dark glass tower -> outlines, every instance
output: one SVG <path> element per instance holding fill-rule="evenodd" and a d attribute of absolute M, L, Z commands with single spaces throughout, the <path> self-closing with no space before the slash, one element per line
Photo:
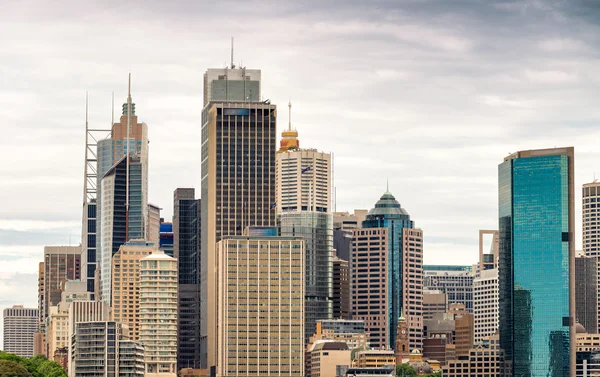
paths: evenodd
<path fill-rule="evenodd" d="M 389 332 L 390 336 L 388 345 L 391 346 L 395 345 L 398 318 L 401 316 L 401 310 L 403 298 L 402 291 L 403 268 L 402 264 L 403 256 L 402 244 L 403 228 L 414 228 L 414 223 L 407 212 L 389 191 L 386 191 L 376 204 L 374 208 L 370 210 L 362 224 L 363 228 L 388 228 L 388 241 L 389 261 L 388 268 L 389 272 L 388 293 L 389 298 L 388 302 L 389 308 L 388 314 L 389 318 Z"/>
<path fill-rule="evenodd" d="M 575 336 L 574 323 L 575 307 L 574 250 L 573 237 L 574 223 L 573 180 L 574 150 L 570 148 L 524 151 L 509 155 L 499 167 L 499 272 L 500 338 L 501 347 L 505 350 L 509 368 L 509 375 L 535 377 L 568 377 L 575 364 Z"/>
<path fill-rule="evenodd" d="M 200 289 L 199 280 L 200 258 L 200 200 L 195 199 L 195 190 L 191 188 L 177 188 L 174 193 L 173 232 L 173 249 L 174 255 L 178 262 L 178 368 L 200 368 Z"/>

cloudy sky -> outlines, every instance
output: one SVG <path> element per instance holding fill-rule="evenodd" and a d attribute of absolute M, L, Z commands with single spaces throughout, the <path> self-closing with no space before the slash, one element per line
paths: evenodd
<path fill-rule="evenodd" d="M 476 261 L 478 229 L 497 228 L 497 166 L 506 155 L 517 150 L 572 145 L 576 148 L 576 187 L 600 175 L 600 4 L 593 1 L 450 1 L 441 0 L 252 2 L 207 1 L 22 1 L 0 1 L 0 270 L 0 308 L 19 303 L 35 306 L 37 293 L 37 263 L 42 260 L 43 245 L 79 244 L 83 177 L 85 92 L 89 90 L 91 127 L 109 127 L 111 116 L 111 92 L 115 92 L 117 110 L 125 99 L 128 71 L 133 75 L 133 97 L 139 117 L 150 126 L 150 201 L 161 206 L 167 219 L 172 215 L 172 192 L 177 187 L 200 187 L 200 121 L 202 101 L 202 74 L 208 67 L 224 67 L 230 59 L 230 36 L 235 36 L 235 62 L 263 72 L 263 96 L 279 106 L 279 128 L 287 124 L 287 101 L 293 102 L 293 124 L 300 131 L 301 146 L 334 152 L 338 211 L 372 207 L 384 190 L 387 178 L 393 193 L 425 233 L 425 263 L 471 264 Z M 578 248 L 581 210 L 577 204 Z"/>

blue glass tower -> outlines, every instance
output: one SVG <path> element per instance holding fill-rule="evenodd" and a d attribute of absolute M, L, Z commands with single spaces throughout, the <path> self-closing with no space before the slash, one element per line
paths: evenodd
<path fill-rule="evenodd" d="M 414 224 L 406 210 L 402 208 L 400 204 L 390 192 L 386 191 L 380 199 L 369 212 L 362 224 L 362 228 L 387 228 L 389 237 L 388 247 L 389 249 L 389 290 L 388 294 L 389 300 L 389 331 L 390 337 L 388 345 L 393 346 L 395 343 L 398 318 L 401 316 L 402 300 L 403 300 L 402 291 L 402 265 L 403 255 L 402 244 L 403 228 L 414 228 Z"/>
<path fill-rule="evenodd" d="M 499 266 L 500 344 L 506 353 L 509 375 L 533 377 L 568 377 L 575 366 L 575 339 L 574 320 L 575 312 L 574 289 L 574 199 L 573 182 L 574 150 L 570 147 L 564 148 L 517 152 L 507 157 L 499 167 Z"/>

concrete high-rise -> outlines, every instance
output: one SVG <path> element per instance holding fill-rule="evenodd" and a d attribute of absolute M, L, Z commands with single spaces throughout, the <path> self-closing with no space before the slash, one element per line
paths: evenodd
<path fill-rule="evenodd" d="M 402 312 L 406 319 L 409 333 L 409 344 L 411 349 L 421 349 L 423 326 L 422 310 L 423 290 L 423 234 L 421 230 L 415 229 L 415 225 L 410 216 L 390 192 L 386 191 L 375 205 L 369 212 L 362 224 L 363 228 L 388 228 L 388 251 L 389 255 L 388 270 L 389 288 L 388 315 L 389 337 L 387 344 L 394 347 L 397 328 L 397 322 Z"/>
<path fill-rule="evenodd" d="M 316 149 L 298 149 L 276 153 L 276 200 L 278 213 L 293 211 L 311 211 L 327 213 L 331 213 L 331 154 L 317 151 Z"/>
<path fill-rule="evenodd" d="M 25 308 L 21 305 L 15 305 L 11 308 L 4 309 L 3 314 L 3 351 L 13 353 L 22 357 L 34 357 L 34 334 L 38 328 L 38 319 L 39 313 L 38 309 L 32 308 Z"/>
<path fill-rule="evenodd" d="M 473 281 L 473 304 L 474 326 L 474 339 L 475 343 L 479 343 L 484 339 L 497 333 L 498 329 L 499 311 L 498 282 L 498 230 L 479 230 L 479 260 L 477 267 L 476 275 Z M 484 235 L 492 235 L 492 240 L 490 253 L 485 253 L 483 249 L 484 239 Z"/>
<path fill-rule="evenodd" d="M 423 276 L 424 289 L 434 290 L 438 290 L 446 294 L 448 305 L 453 304 L 464 304 L 467 310 L 473 312 L 473 282 L 475 275 L 470 267 L 464 269 L 463 266 L 429 266 L 424 266 L 424 278 Z"/>
<path fill-rule="evenodd" d="M 141 269 L 140 260 L 152 254 L 156 249 L 155 245 L 147 243 L 143 240 L 133 240 L 121 246 L 117 252 L 113 255 L 111 268 L 112 282 L 111 292 L 112 314 L 114 320 L 124 324 L 128 325 L 129 333 L 130 338 L 136 341 L 140 339 L 140 281 L 139 277 Z"/>
<path fill-rule="evenodd" d="M 112 280 L 111 279 L 112 257 L 119 250 L 120 246 L 133 239 L 146 239 L 146 231 L 148 206 L 143 184 L 143 177 L 145 168 L 141 160 L 137 157 L 125 156 L 108 170 L 102 179 L 101 244 L 100 250 L 101 282 L 101 299 L 110 305 Z"/>
<path fill-rule="evenodd" d="M 587 333 L 594 334 L 598 333 L 598 295 L 597 291 L 598 287 L 598 274 L 597 270 L 598 266 L 598 257 L 578 256 L 575 260 L 576 292 L 575 296 L 576 300 L 576 321 L 586 328 Z"/>
<path fill-rule="evenodd" d="M 68 331 L 67 335 L 68 339 L 68 373 L 69 377 L 75 377 L 75 371 L 73 365 L 73 342 L 77 324 L 83 322 L 111 321 L 110 308 L 106 303 L 99 301 L 73 301 L 69 303 L 68 314 Z"/>
<path fill-rule="evenodd" d="M 386 349 L 390 348 L 389 339 L 389 305 L 388 228 L 363 228 L 353 231 L 352 247 L 349 264 L 350 294 L 350 307 L 352 319 L 364 321 L 366 330 L 369 335 L 369 341 L 371 348 Z"/>
<path fill-rule="evenodd" d="M 177 260 L 158 250 L 140 260 L 139 291 L 140 302 L 139 307 L 139 341 L 145 346 L 145 377 L 177 377 L 177 308 L 178 304 L 177 295 Z"/>
<path fill-rule="evenodd" d="M 44 323 L 49 313 L 49 307 L 58 305 L 62 298 L 62 291 L 65 282 L 69 280 L 80 280 L 81 276 L 81 257 L 82 251 L 81 246 L 45 246 L 44 253 L 43 301 L 39 310 L 40 318 L 40 322 Z"/>
<path fill-rule="evenodd" d="M 218 256 L 217 267 L 218 304 L 215 309 L 218 318 L 217 327 L 218 331 L 217 342 L 209 347 L 217 352 L 216 377 L 237 376 L 272 376 L 293 377 L 304 376 L 304 272 L 304 242 L 301 238 L 287 237 L 232 237 L 221 240 L 217 245 Z"/>
<path fill-rule="evenodd" d="M 216 365 L 216 349 L 211 349 L 216 343 L 216 312 L 207 310 L 216 307 L 216 277 L 214 273 L 217 259 L 216 244 L 225 236 L 241 235 L 247 226 L 276 226 L 275 194 L 276 114 L 276 106 L 267 101 L 260 102 L 260 72 L 250 74 L 251 70 L 241 69 L 226 69 L 222 75 L 220 70 L 208 70 L 205 75 L 204 96 L 205 106 L 202 113 L 201 188 L 201 255 L 200 259 L 201 315 L 201 367 L 205 368 Z M 227 88 L 225 94 L 215 89 L 222 84 Z"/>
<path fill-rule="evenodd" d="M 191 188 L 179 188 L 174 191 L 173 232 L 173 244 L 174 256 L 178 261 L 178 322 L 178 368 L 200 368 L 200 282 L 199 278 L 200 272 L 200 200 L 195 198 L 195 190 Z"/>
<path fill-rule="evenodd" d="M 574 147 L 549 149 L 520 151 L 506 157 L 498 167 L 499 193 L 499 324 L 500 344 L 510 365 L 509 376 L 575 376 L 575 311 L 574 188 Z"/>
<path fill-rule="evenodd" d="M 146 239 L 147 241 L 156 245 L 159 245 L 160 241 L 160 229 L 161 225 L 160 208 L 156 205 L 152 204 L 148 204 L 148 212 L 147 223 L 146 227 L 147 231 Z"/>
<path fill-rule="evenodd" d="M 598 275 L 596 279 L 597 283 L 597 309 L 596 313 L 597 319 L 597 325 L 594 327 L 600 332 L 600 225 L 600 193 L 600 182 L 595 181 L 582 186 L 582 247 L 583 251 L 586 256 L 595 258 L 598 262 L 597 271 Z M 589 329 L 585 325 L 587 332 L 592 332 L 594 328 Z"/>

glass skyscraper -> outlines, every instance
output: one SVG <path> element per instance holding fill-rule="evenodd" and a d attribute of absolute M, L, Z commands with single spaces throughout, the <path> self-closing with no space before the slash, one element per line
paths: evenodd
<path fill-rule="evenodd" d="M 574 242 L 573 238 L 574 222 L 573 179 L 574 153 L 573 147 L 556 149 L 521 151 L 508 156 L 499 167 L 499 269 L 500 343 L 506 354 L 509 376 L 543 377 L 569 376 L 575 364 L 574 301 Z"/>
<path fill-rule="evenodd" d="M 401 316 L 402 298 L 402 261 L 403 257 L 402 242 L 404 228 L 414 228 L 414 223 L 407 212 L 389 191 L 386 191 L 376 204 L 374 208 L 370 210 L 362 224 L 362 228 L 388 228 L 388 239 L 389 263 L 388 261 L 389 279 L 388 289 L 389 305 L 389 346 L 395 345 L 398 318 Z"/>
<path fill-rule="evenodd" d="M 281 213 L 279 219 L 281 236 L 292 237 L 301 237 L 305 242 L 305 262 L 306 268 L 305 279 L 305 344 L 316 331 L 316 324 L 318 320 L 332 319 L 333 307 L 333 216 L 329 213 L 310 211 L 292 211 Z"/>

